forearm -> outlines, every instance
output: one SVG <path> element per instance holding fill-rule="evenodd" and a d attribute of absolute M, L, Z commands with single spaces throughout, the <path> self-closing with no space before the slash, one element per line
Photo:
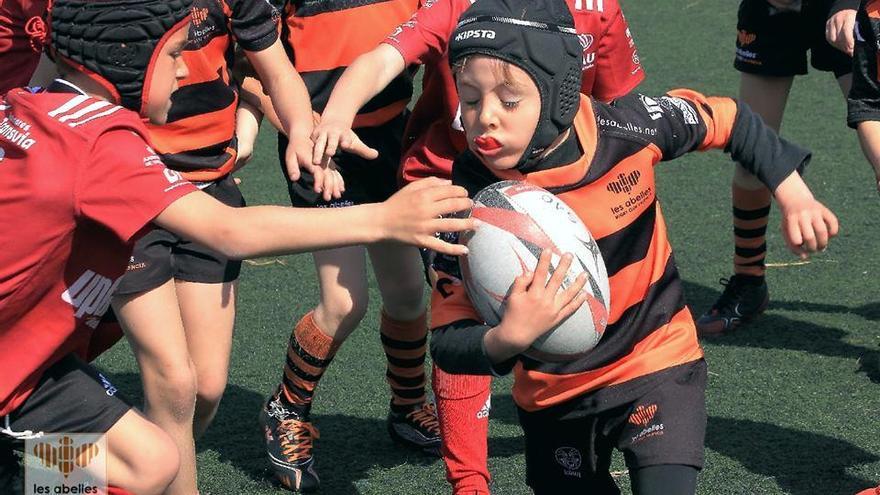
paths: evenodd
<path fill-rule="evenodd" d="M 378 219 L 382 214 L 380 203 L 341 208 L 326 208 L 298 209 L 276 206 L 259 206 L 231 209 L 228 216 L 226 232 L 219 235 L 217 241 L 222 244 L 220 251 L 233 258 L 239 259 L 313 251 L 328 248 L 373 243 L 385 239 Z"/>
<path fill-rule="evenodd" d="M 858 124 L 857 130 L 861 147 L 865 156 L 873 168 L 876 177 L 880 178 L 880 121 L 875 121 L 864 121 Z"/>
<path fill-rule="evenodd" d="M 794 172 L 801 172 L 810 161 L 811 152 L 780 137 L 770 128 L 745 104 L 739 101 L 736 119 L 726 150 L 734 160 L 759 179 L 771 191 L 775 191 L 780 184 Z"/>
<path fill-rule="evenodd" d="M 334 120 L 350 126 L 359 110 L 374 97 L 387 87 L 405 68 L 405 61 L 398 51 L 389 45 L 382 43 L 375 49 L 359 56 L 344 72 L 335 85 L 322 116 L 322 120 Z"/>
<path fill-rule="evenodd" d="M 448 373 L 459 374 L 484 375 L 495 375 L 509 373 L 512 364 L 510 357 L 497 361 L 490 357 L 486 343 L 491 330 L 489 326 L 481 324 L 473 320 L 463 320 L 437 328 L 432 332 L 430 346 L 432 358 L 439 367 Z"/>
<path fill-rule="evenodd" d="M 270 98 L 273 108 L 281 127 L 287 136 L 297 136 L 310 138 L 313 127 L 313 117 L 309 93 L 301 77 L 296 72 L 292 71 L 281 74 L 277 74 L 267 80 L 263 80 L 263 85 Z"/>

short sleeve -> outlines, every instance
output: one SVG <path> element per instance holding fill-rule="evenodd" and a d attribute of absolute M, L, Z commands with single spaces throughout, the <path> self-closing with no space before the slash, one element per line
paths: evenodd
<path fill-rule="evenodd" d="M 583 88 L 585 92 L 589 90 L 594 97 L 601 101 L 609 101 L 629 93 L 634 88 L 644 79 L 644 74 L 632 34 L 622 12 L 618 9 L 615 16 L 611 20 L 607 30 L 599 41 L 599 47 L 597 52 L 596 75 L 592 88 Z"/>
<path fill-rule="evenodd" d="M 280 12 L 269 0 L 231 0 L 232 9 L 231 22 L 232 33 L 237 42 L 244 50 L 252 52 L 262 51 L 275 43 L 279 36 Z"/>
<path fill-rule="evenodd" d="M 125 129 L 116 129 L 105 133 L 96 139 L 91 153 L 80 176 L 77 188 L 76 198 L 79 214 L 106 226 L 122 239 L 127 241 L 173 202 L 196 189 L 178 173 L 166 168 L 159 157 L 138 133 Z"/>
<path fill-rule="evenodd" d="M 447 49 L 449 40 L 457 22 L 459 14 L 465 10 L 464 4 L 471 4 L 466 0 L 426 2 L 410 19 L 397 27 L 383 42 L 390 45 L 398 50 L 404 58 L 406 65 L 418 64 L 427 65 L 439 61 Z"/>

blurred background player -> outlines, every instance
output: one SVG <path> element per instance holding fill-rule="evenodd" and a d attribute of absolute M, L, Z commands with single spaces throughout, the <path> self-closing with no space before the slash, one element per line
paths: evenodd
<path fill-rule="evenodd" d="M 55 73 L 54 64 L 42 53 L 48 34 L 48 15 L 51 0 L 5 0 L 0 3 L 0 69 L 0 95 L 16 87 L 22 87 L 31 84 L 43 84 L 51 80 Z"/>
<path fill-rule="evenodd" d="M 735 67 L 741 73 L 739 99 L 750 106 L 770 127 L 779 132 L 790 90 L 795 76 L 807 74 L 807 51 L 810 51 L 810 63 L 816 70 L 833 73 L 845 98 L 851 83 L 853 39 L 852 32 L 858 0 L 741 0 L 738 13 Z M 753 176 L 740 167 L 736 167 L 732 183 L 734 242 L 734 274 L 728 279 L 721 279 L 724 291 L 710 309 L 696 320 L 698 329 L 702 336 L 720 335 L 748 322 L 766 310 L 769 303 L 769 293 L 765 278 L 766 234 L 772 194 Z"/>
<path fill-rule="evenodd" d="M 620 494 L 609 471 L 613 448 L 623 451 L 635 494 L 694 494 L 698 472 L 702 465 L 706 417 L 704 400 L 706 369 L 692 316 L 686 305 L 656 193 L 654 166 L 695 150 L 727 149 L 734 158 L 751 157 L 742 164 L 774 192 L 784 215 L 783 230 L 790 247 L 800 255 L 822 249 L 837 230 L 836 217 L 815 199 L 796 171 L 809 162 L 809 152 L 781 140 L 746 107 L 728 98 L 706 97 L 690 90 L 677 90 L 660 97 L 624 96 L 607 105 L 579 95 L 570 75 L 578 76 L 579 47 L 569 12 L 551 1 L 481 0 L 464 13 L 449 46 L 469 149 L 454 161 L 452 179 L 473 193 L 500 179 L 521 180 L 549 189 L 574 209 L 595 236 L 607 267 L 612 294 L 608 328 L 598 346 L 581 359 L 562 363 L 544 363 L 519 355 L 536 339 L 578 308 L 586 298 L 578 291 L 586 279 L 558 291 L 572 257 L 562 255 L 551 278 L 551 252 L 533 253 L 541 258 L 533 274 L 524 274 L 512 284 L 501 323 L 490 329 L 474 311 L 460 277 L 457 257 L 437 256 L 435 263 L 439 278 L 432 296 L 432 354 L 438 366 L 451 373 L 515 374 L 513 394 L 525 434 L 527 482 L 536 494 Z M 630 191 L 612 187 L 622 174 L 637 173 L 641 178 L 637 189 Z M 623 215 L 614 209 L 625 200 L 636 204 Z M 537 59 L 550 52 L 556 57 Z"/>
<path fill-rule="evenodd" d="M 197 493 L 195 440 L 205 432 L 216 413 L 227 382 L 235 315 L 237 282 L 242 262 L 229 259 L 215 250 L 158 227 L 137 241 L 126 274 L 114 292 L 113 306 L 137 357 L 144 387 L 146 416 L 173 436 L 180 450 L 181 466 L 178 477 L 166 493 L 185 495 Z M 307 89 L 287 59 L 279 37 L 279 13 L 269 2 L 244 0 L 198 0 L 193 3 L 193 22 L 188 49 L 182 54 L 190 72 L 173 95 L 167 122 L 162 126 L 148 125 L 154 148 L 166 166 L 227 206 L 240 207 L 246 204 L 231 174 L 237 165 L 239 145 L 250 155 L 256 135 L 254 110 L 238 97 L 237 84 L 232 75 L 233 48 L 237 45 L 263 82 L 288 133 L 297 137 L 282 153 L 290 174 L 298 174 L 299 162 L 311 169 L 311 151 L 312 114 Z"/>
<path fill-rule="evenodd" d="M 22 448 L 22 440 L 48 433 L 107 433 L 109 493 L 162 494 L 178 472 L 178 447 L 164 431 L 133 410 L 106 378 L 76 356 L 110 305 L 110 295 L 123 277 L 135 239 L 144 233 L 150 223 L 203 244 L 230 258 L 276 254 L 335 246 L 388 241 L 409 243 L 455 254 L 463 249 L 441 242 L 433 233 L 471 226 L 465 221 L 437 218 L 471 206 L 463 189 L 443 185 L 443 181 L 425 181 L 403 190 L 384 203 L 339 210 L 298 210 L 273 206 L 232 208 L 204 193 L 163 164 L 150 146 L 150 136 L 141 119 L 160 126 L 168 120 L 172 94 L 189 74 L 182 55 L 190 24 L 190 2 L 183 0 L 137 0 L 95 1 L 57 0 L 52 14 L 52 48 L 61 76 L 42 92 L 20 87 L 0 97 L 2 168 L 0 178 L 11 187 L 0 190 L 0 216 L 6 236 L 13 235 L 0 256 L 0 444 L 0 453 Z M 9 481 L 10 460 L 4 456 L 0 465 L 0 480 Z"/>
<path fill-rule="evenodd" d="M 847 122 L 848 126 L 857 130 L 861 147 L 875 175 L 875 186 L 880 195 L 880 76 L 878 60 L 880 56 L 880 0 L 869 0 L 861 3 L 856 20 L 853 59 L 852 85 L 847 99 L 848 107 Z M 856 495 L 880 495 L 880 485 L 860 492 Z"/>
<path fill-rule="evenodd" d="M 334 88 L 315 131 L 315 163 L 326 161 L 335 155 L 341 144 L 349 144 L 346 137 L 359 110 L 414 64 L 424 65 L 423 91 L 414 107 L 405 131 L 401 176 L 404 183 L 430 176 L 450 177 L 453 159 L 468 147 L 460 120 L 460 106 L 448 60 L 448 46 L 459 17 L 473 2 L 469 0 L 437 0 L 423 5 L 412 18 L 401 24 L 375 48 L 357 58 L 345 71 Z M 487 440 L 491 385 L 491 376 L 450 375 L 435 367 L 432 382 L 438 409 L 443 442 L 442 452 L 448 479 L 456 493 L 488 493 Z M 616 0 L 594 1 L 557 0 L 562 5 L 566 5 L 573 16 L 582 52 L 582 72 L 581 91 L 603 101 L 609 101 L 626 94 L 643 80 L 644 75 L 630 30 Z"/>
<path fill-rule="evenodd" d="M 290 339 L 281 383 L 266 404 L 262 415 L 268 457 L 278 479 L 289 489 L 308 491 L 319 487 L 312 448 L 319 431 L 311 422 L 310 411 L 318 383 L 343 341 L 357 328 L 368 308 L 367 254 L 376 276 L 382 300 L 380 334 L 387 361 L 387 380 L 392 391 L 386 428 L 393 440 L 433 455 L 439 454 L 440 439 L 434 406 L 427 401 L 425 367 L 427 328 L 421 261 L 418 250 L 404 246 L 380 245 L 365 247 L 356 246 L 313 253 L 320 286 L 320 303 L 297 322 Z M 356 57 L 380 42 L 394 27 L 408 19 L 419 6 L 418 0 L 367 0 L 344 6 L 334 2 L 286 1 L 283 36 L 289 56 L 308 87 L 314 111 L 321 113 L 339 76 Z M 406 107 L 412 95 L 412 72 L 397 73 L 386 88 L 361 108 L 349 129 L 346 146 L 361 153 L 344 152 L 320 163 L 340 171 L 346 187 L 338 199 L 314 193 L 312 186 L 313 178 L 307 173 L 288 183 L 292 205 L 304 207 L 334 208 L 383 201 L 398 188 L 396 177 L 400 157 L 401 141 L 408 113 Z M 287 137 L 279 133 L 279 151 L 286 147 Z"/>

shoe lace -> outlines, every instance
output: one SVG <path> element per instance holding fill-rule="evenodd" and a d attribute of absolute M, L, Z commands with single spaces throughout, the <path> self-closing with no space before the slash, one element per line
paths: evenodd
<path fill-rule="evenodd" d="M 318 429 L 312 423 L 295 419 L 287 419 L 280 422 L 277 431 L 280 438 L 281 451 L 291 462 L 295 462 L 301 459 L 307 459 L 311 457 L 311 453 L 313 446 L 313 440 L 320 438 Z"/>
<path fill-rule="evenodd" d="M 720 311 L 718 312 L 732 311 L 742 299 L 743 289 L 745 284 L 740 281 L 740 279 L 735 276 L 730 278 L 723 278 L 719 279 L 719 283 L 725 287 L 722 294 L 713 306 L 713 309 Z"/>
<path fill-rule="evenodd" d="M 429 431 L 438 435 L 440 434 L 439 423 L 434 405 L 430 403 L 425 403 L 419 408 L 413 410 L 406 415 L 406 419 Z"/>

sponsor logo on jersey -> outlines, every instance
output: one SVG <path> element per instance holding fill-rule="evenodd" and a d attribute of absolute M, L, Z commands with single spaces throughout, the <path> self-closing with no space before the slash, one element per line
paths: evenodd
<path fill-rule="evenodd" d="M 755 41 L 757 37 L 755 33 L 751 33 L 744 30 L 738 30 L 737 35 L 737 42 L 742 46 L 747 46 L 751 44 Z"/>
<path fill-rule="evenodd" d="M 574 0 L 574 11 L 589 11 L 604 12 L 604 0 Z"/>
<path fill-rule="evenodd" d="M 96 328 L 101 318 L 109 307 L 111 296 L 122 277 L 118 277 L 115 281 L 87 269 L 77 280 L 64 291 L 61 297 L 63 301 L 73 306 L 75 311 L 74 316 L 85 321 L 86 325 L 92 328 Z"/>
<path fill-rule="evenodd" d="M 650 97 L 643 95 L 639 95 L 640 100 L 647 111 L 649 115 L 652 120 L 657 120 L 663 117 L 663 109 L 658 101 Z"/>
<path fill-rule="evenodd" d="M 659 98 L 660 105 L 669 110 L 677 109 L 680 111 L 685 122 L 690 125 L 697 125 L 699 122 L 697 114 L 694 108 L 682 99 L 677 97 L 664 96 L 664 97 Z"/>
<path fill-rule="evenodd" d="M 556 449 L 554 455 L 556 462 L 563 467 L 563 472 L 566 476 L 570 476 L 580 478 L 582 474 L 578 471 L 582 464 L 582 456 L 579 450 L 573 447 L 564 446 Z"/>
<path fill-rule="evenodd" d="M 595 65 L 596 55 L 595 51 L 588 51 L 594 42 L 594 36 L 589 33 L 578 34 L 578 38 L 583 51 L 582 64 L 582 70 L 586 70 L 591 68 Z"/>
<path fill-rule="evenodd" d="M 625 175 L 622 173 L 619 174 L 616 180 L 609 183 L 606 188 L 610 192 L 619 193 L 628 193 L 638 184 L 641 173 L 637 170 Z"/>
<path fill-rule="evenodd" d="M 0 136 L 19 148 L 26 150 L 30 149 L 37 141 L 30 136 L 31 125 L 23 120 L 17 118 L 10 113 L 0 123 Z"/>
<path fill-rule="evenodd" d="M 204 21 L 208 19 L 209 14 L 209 10 L 206 8 L 193 8 L 192 13 L 193 25 L 196 27 L 200 26 Z"/>
<path fill-rule="evenodd" d="M 636 443 L 648 438 L 663 435 L 665 427 L 663 423 L 656 423 L 652 424 L 655 418 L 658 408 L 656 404 L 640 405 L 629 415 L 628 422 L 632 425 L 643 428 L 639 433 L 631 437 L 631 442 Z"/>
<path fill-rule="evenodd" d="M 606 187 L 606 190 L 615 194 L 625 195 L 626 199 L 617 204 L 610 207 L 610 211 L 616 220 L 638 210 L 653 199 L 654 195 L 653 187 L 649 185 L 640 190 L 638 187 L 642 173 L 636 169 L 632 171 L 619 173 Z"/>
<path fill-rule="evenodd" d="M 473 30 L 468 30 L 461 32 L 455 37 L 455 41 L 460 41 L 475 38 L 495 39 L 497 33 L 493 30 L 483 29 L 475 29 Z"/>

